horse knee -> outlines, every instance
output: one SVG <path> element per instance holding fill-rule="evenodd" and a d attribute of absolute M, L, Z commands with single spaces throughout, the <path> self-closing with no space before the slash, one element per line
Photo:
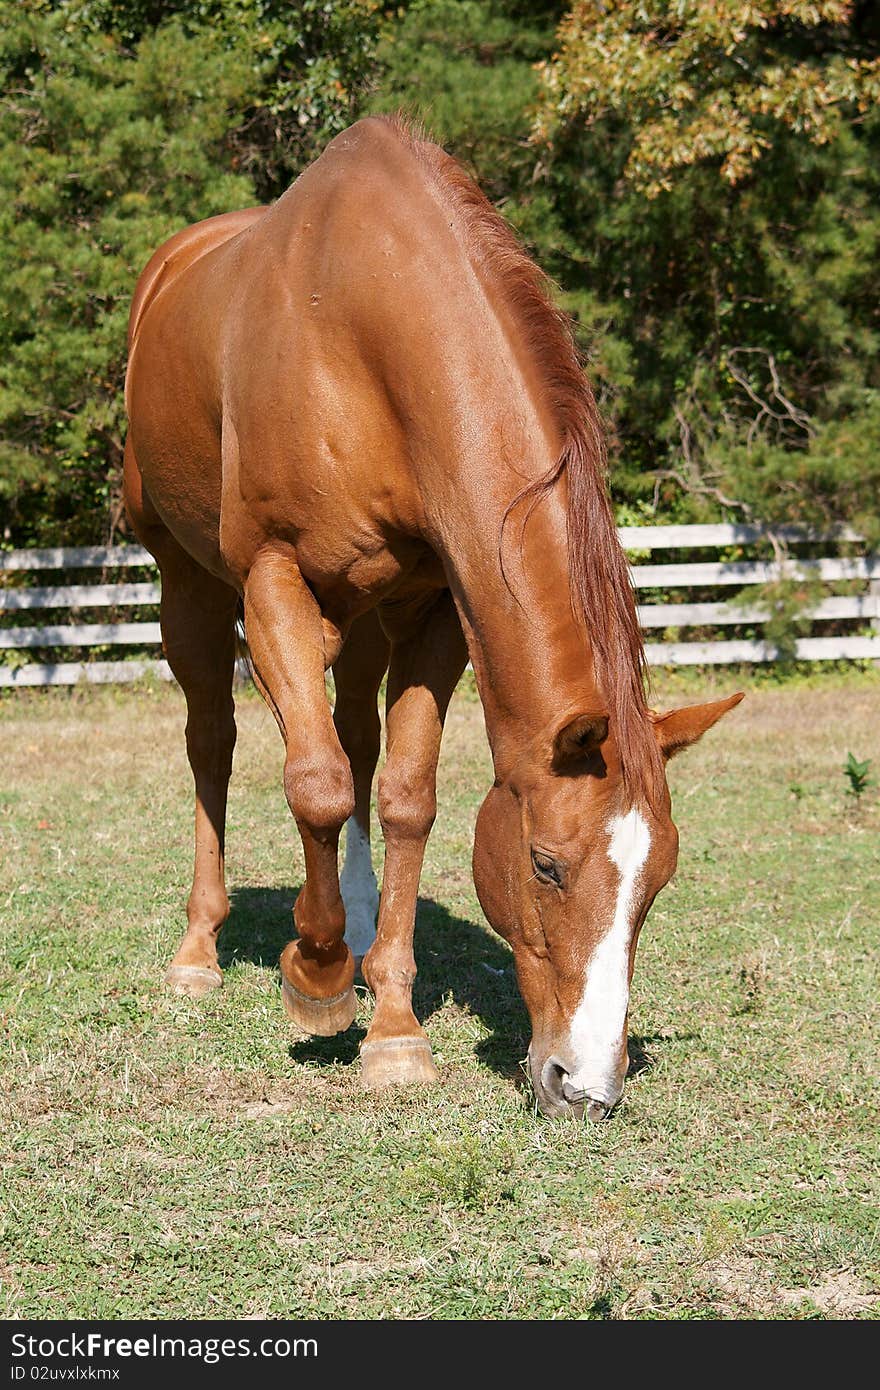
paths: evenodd
<path fill-rule="evenodd" d="M 395 763 L 387 764 L 379 780 L 378 799 L 379 818 L 385 836 L 401 839 L 427 839 L 436 817 L 436 794 L 433 778 L 425 775 L 419 766 L 407 762 Z"/>
<path fill-rule="evenodd" d="M 349 765 L 344 758 L 287 759 L 284 771 L 284 788 L 289 807 L 297 822 L 315 836 L 337 834 L 354 811 L 355 799 L 353 780 Z"/>

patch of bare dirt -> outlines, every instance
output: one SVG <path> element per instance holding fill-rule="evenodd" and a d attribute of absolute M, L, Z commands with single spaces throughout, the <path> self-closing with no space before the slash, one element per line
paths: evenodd
<path fill-rule="evenodd" d="M 880 1303 L 880 1294 L 866 1291 L 863 1282 L 851 1271 L 844 1270 L 837 1273 L 826 1275 L 820 1284 L 792 1290 L 782 1290 L 780 1297 L 786 1305 L 794 1307 L 808 1301 L 828 1315 L 839 1318 L 851 1318 L 870 1311 Z"/>
<path fill-rule="evenodd" d="M 740 1316 L 752 1314 L 772 1315 L 773 1304 L 768 1296 L 768 1274 L 766 1264 L 760 1260 L 731 1254 L 713 1261 L 704 1266 L 700 1276 L 703 1285 L 720 1295 L 720 1303 L 730 1316 Z"/>

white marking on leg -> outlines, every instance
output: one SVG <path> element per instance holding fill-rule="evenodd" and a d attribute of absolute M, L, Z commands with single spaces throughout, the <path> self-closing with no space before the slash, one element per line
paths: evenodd
<path fill-rule="evenodd" d="M 347 822 L 346 848 L 344 865 L 340 878 L 340 889 L 346 913 L 345 941 L 355 957 L 363 957 L 375 940 L 379 896 L 377 882 L 372 865 L 369 838 L 353 815 Z"/>
<path fill-rule="evenodd" d="M 616 1103 L 622 1090 L 623 1077 L 619 1073 L 619 1057 L 629 1001 L 629 965 L 635 891 L 641 871 L 649 855 L 651 843 L 649 827 L 639 811 L 633 807 L 626 815 L 616 817 L 605 827 L 610 839 L 607 855 L 621 873 L 613 919 L 609 929 L 596 946 L 587 965 L 584 993 L 571 1022 L 569 1041 L 575 1070 L 570 1077 L 573 1088 L 609 1105 Z"/>

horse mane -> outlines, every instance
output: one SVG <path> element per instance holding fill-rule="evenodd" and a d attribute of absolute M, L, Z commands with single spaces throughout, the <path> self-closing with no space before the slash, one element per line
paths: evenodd
<path fill-rule="evenodd" d="M 517 494 L 504 518 L 526 503 L 523 530 L 532 510 L 564 475 L 568 491 L 567 524 L 572 607 L 588 633 L 597 685 L 607 703 L 619 749 L 624 787 L 631 796 L 642 787 L 653 805 L 657 803 L 663 765 L 647 712 L 648 671 L 629 567 L 619 540 L 607 489 L 607 457 L 600 415 L 574 339 L 571 319 L 551 301 L 552 284 L 523 248 L 514 233 L 462 166 L 408 121 L 398 116 L 387 118 L 433 178 L 436 187 L 449 199 L 463 227 L 471 261 L 501 286 L 542 377 L 562 441 L 560 453 L 548 471 Z"/>

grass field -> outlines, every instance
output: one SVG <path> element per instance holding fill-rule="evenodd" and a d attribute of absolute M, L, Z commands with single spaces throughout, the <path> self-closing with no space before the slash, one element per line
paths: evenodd
<path fill-rule="evenodd" d="M 857 807 L 841 767 L 849 750 L 880 772 L 880 676 L 869 673 L 752 689 L 746 702 L 669 771 L 682 844 L 679 872 L 652 912 L 639 949 L 630 1022 L 632 1070 L 623 1104 L 605 1125 L 554 1124 L 534 1115 L 522 1077 L 528 1030 L 506 947 L 484 925 L 470 879 L 470 848 L 476 809 L 491 779 L 478 701 L 465 687 L 453 701 L 440 772 L 440 814 L 427 854 L 417 932 L 417 1005 L 443 1077 L 434 1091 L 367 1096 L 357 1084 L 357 1048 L 370 1014 L 366 996 L 350 1033 L 322 1043 L 295 1039 L 281 1010 L 276 965 L 302 869 L 299 845 L 281 793 L 280 743 L 273 721 L 254 694 L 242 695 L 228 843 L 232 914 L 220 947 L 227 987 L 200 1004 L 165 994 L 159 980 L 181 932 L 191 864 L 191 801 L 179 692 L 168 688 L 19 695 L 0 701 L 0 975 L 4 1065 L 0 1223 L 0 1309 L 6 1317 L 627 1318 L 878 1317 L 880 1310 L 877 1120 L 877 930 L 880 911 L 880 794 L 875 786 Z M 723 672 L 711 684 L 664 677 L 657 703 L 686 703 L 737 687 Z"/>

